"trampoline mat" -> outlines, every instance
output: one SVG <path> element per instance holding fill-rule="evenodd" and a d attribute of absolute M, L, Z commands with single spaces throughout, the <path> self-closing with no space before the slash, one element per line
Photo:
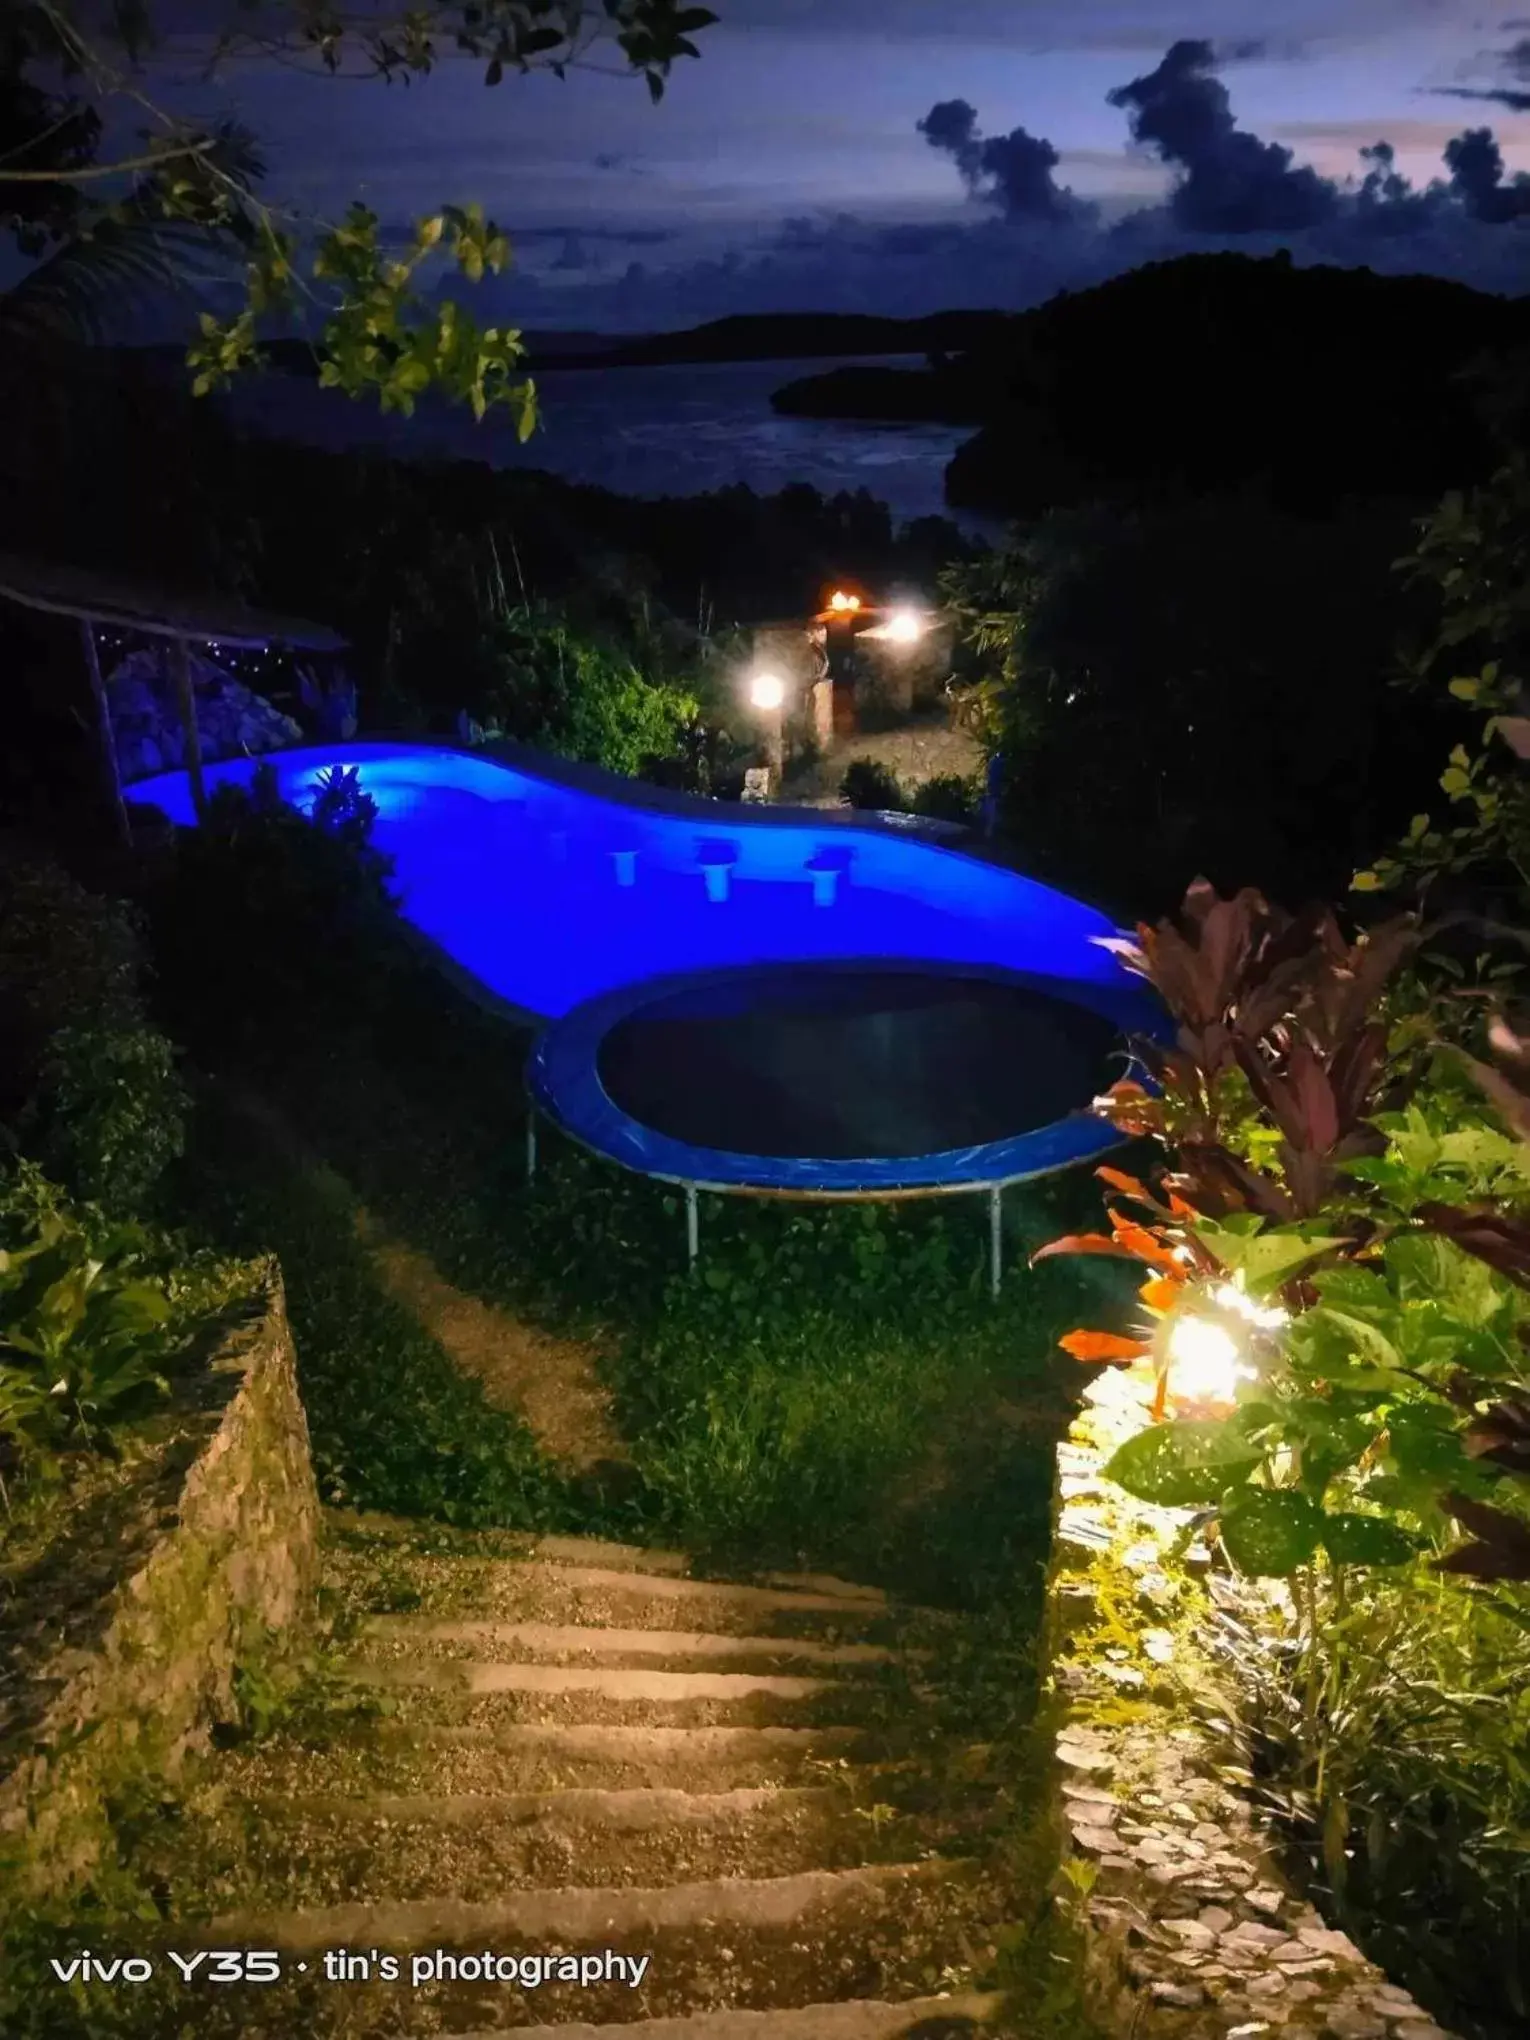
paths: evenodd
<path fill-rule="evenodd" d="M 1042 1127 L 1089 1103 L 1108 1081 L 1107 1057 L 1120 1038 L 1118 1025 L 1089 1009 L 1019 984 L 989 978 L 866 972 L 820 974 L 803 967 L 695 987 L 664 997 L 615 1024 L 599 1044 L 596 1067 L 603 1089 L 624 1113 L 660 1133 L 696 1146 L 764 1156 L 894 1160 L 988 1144 Z"/>

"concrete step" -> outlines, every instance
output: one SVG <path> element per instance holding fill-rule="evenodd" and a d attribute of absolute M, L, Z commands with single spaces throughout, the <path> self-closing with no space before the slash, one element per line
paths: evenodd
<path fill-rule="evenodd" d="M 326 1519 L 333 1535 L 342 1541 L 370 1540 L 436 1554 L 540 1560 L 544 1563 L 638 1575 L 687 1579 L 697 1576 L 697 1562 L 687 1553 L 590 1538 L 493 1531 L 467 1531 L 379 1513 L 330 1511 Z M 884 1590 L 825 1573 L 763 1570 L 745 1582 L 766 1590 L 813 1595 L 865 1609 L 886 1608 L 889 1599 Z M 705 1582 L 733 1586 L 735 1581 Z"/>
<path fill-rule="evenodd" d="M 488 1619 L 432 1619 L 406 1615 L 380 1615 L 367 1620 L 360 1631 L 362 1640 L 420 1653 L 435 1646 L 446 1656 L 469 1651 L 479 1659 L 568 1663 L 591 1657 L 646 1660 L 797 1663 L 833 1666 L 888 1665 L 909 1654 L 879 1643 L 827 1641 L 819 1638 L 721 1634 L 703 1630 L 682 1630 Z"/>
<path fill-rule="evenodd" d="M 845 1769 L 854 1757 L 873 1754 L 862 1731 L 852 1726 L 814 1728 L 729 1726 L 676 1727 L 641 1724 L 567 1724 L 531 1721 L 469 1724 L 384 1719 L 358 1721 L 317 1744 L 278 1737 L 222 1757 L 218 1774 L 236 1792 L 297 1796 L 316 1791 L 352 1794 L 378 1792 L 493 1795 L 592 1786 L 721 1792 L 748 1786 L 814 1784 Z"/>
<path fill-rule="evenodd" d="M 577 1884 L 613 1889 L 789 1877 L 803 1872 L 860 1868 L 962 1840 L 951 1821 L 903 1817 L 868 1794 L 860 1800 L 849 1781 L 834 1786 L 745 1788 L 712 1794 L 666 1789 L 577 1788 L 548 1794 L 322 1795 L 250 1801 L 225 1809 L 238 1823 L 242 1853 L 262 1903 L 292 1909 L 346 1898 L 364 1902 L 425 1901 L 446 1891 L 462 1901 L 486 1902 L 513 1891 Z"/>
<path fill-rule="evenodd" d="M 324 2033 L 343 2007 L 347 2033 L 483 2033 L 582 2022 L 592 2026 L 806 2008 L 837 1999 L 887 2001 L 967 1986 L 967 1976 L 991 1960 L 999 1900 L 979 1866 L 959 1859 L 936 1859 L 765 1879 L 726 1879 L 646 1889 L 576 1887 L 503 1893 L 481 1903 L 443 1896 L 415 1902 L 349 1903 L 280 1913 L 240 1911 L 212 1924 L 209 1945 L 281 1949 L 294 1994 L 279 2004 L 266 1992 L 260 2008 L 272 2032 Z M 321 1980 L 324 1963 L 344 1951 L 394 1951 L 402 1965 L 401 1980 L 352 1984 L 342 1994 Z M 589 1983 L 566 1982 L 550 1974 L 529 1982 L 519 1962 L 552 1954 L 587 1957 L 596 1965 Z"/>
<path fill-rule="evenodd" d="M 728 1672 L 655 1669 L 649 1667 L 503 1662 L 472 1657 L 428 1657 L 412 1654 L 373 1661 L 357 1657 L 346 1662 L 345 1677 L 358 1683 L 390 1687 L 410 1687 L 475 1696 L 510 1694 L 562 1695 L 589 1694 L 622 1702 L 736 1701 L 761 1696 L 793 1701 L 817 1699 L 840 1683 L 815 1676 L 758 1671 Z"/>
<path fill-rule="evenodd" d="M 213 1923 L 213 1931 L 301 1956 L 337 1947 L 436 1947 L 474 1951 L 494 1945 L 509 1953 L 522 1942 L 539 1952 L 549 1945 L 658 1934 L 672 1928 L 790 1927 L 867 1899 L 895 1901 L 913 1891 L 972 1874 L 975 1866 L 966 1860 L 932 1858 L 922 1862 L 869 1866 L 847 1871 L 815 1871 L 778 1879 L 728 1879 L 643 1889 L 574 1886 L 518 1892 L 480 1903 L 439 1895 L 413 1902 L 346 1903 L 263 1917 L 237 1912 Z"/>
<path fill-rule="evenodd" d="M 356 1656 L 341 1666 L 342 1681 L 356 1697 L 374 1697 L 403 1725 L 466 1723 L 495 1727 L 521 1721 L 674 1727 L 875 1726 L 894 1713 L 907 1717 L 906 1697 L 871 1677 L 833 1678 L 763 1670 L 729 1671 L 676 1670 L 637 1665 L 507 1663 L 409 1654 L 400 1657 Z"/>
<path fill-rule="evenodd" d="M 637 1628 L 685 1629 L 712 1633 L 855 1640 L 893 1640 L 909 1625 L 905 1611 L 879 1603 L 829 1594 L 553 1562 L 534 1557 L 515 1559 L 433 1555 L 388 1546 L 384 1564 L 375 1551 L 331 1545 L 326 1555 L 328 1581 L 352 1604 L 382 1612 L 407 1612 L 442 1619 L 458 1617 Z"/>
<path fill-rule="evenodd" d="M 893 2003 L 860 1999 L 781 2010 L 729 2012 L 717 2009 L 679 2018 L 661 2018 L 617 2025 L 563 2024 L 556 2028 L 560 2040 L 907 2040 L 957 2040 L 991 2030 L 1005 2008 L 1002 1994 L 965 1992 Z M 491 2032 L 444 2035 L 441 2040 L 491 2040 Z"/>

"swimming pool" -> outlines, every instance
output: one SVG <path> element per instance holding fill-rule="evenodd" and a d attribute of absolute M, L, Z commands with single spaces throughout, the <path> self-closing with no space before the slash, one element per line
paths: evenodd
<path fill-rule="evenodd" d="M 258 761 L 272 764 L 282 798 L 306 807 L 327 767 L 352 766 L 379 809 L 375 841 L 392 858 L 405 919 L 482 989 L 543 1026 L 527 1072 L 533 1101 L 569 1134 L 624 1165 L 690 1185 L 763 1193 L 880 1195 L 1001 1185 L 1104 1152 L 1117 1136 L 1082 1110 L 1105 1080 L 1108 1051 L 1127 1032 L 1156 1032 L 1161 1016 L 1142 988 L 1098 942 L 1117 931 L 1105 915 L 1005 867 L 845 813 L 741 806 L 676 795 L 505 745 L 490 753 L 429 744 L 350 743 L 210 764 L 207 785 L 249 784 Z M 815 1124 L 811 1113 L 770 1110 L 773 1137 L 746 1150 L 697 1137 L 725 1124 L 731 1137 L 767 1122 L 768 1096 L 787 1101 L 841 1096 L 836 1152 L 791 1151 Z M 1004 1058 L 1033 1063 L 1044 1048 L 1059 1076 L 1049 1112 L 1037 1115 L 1034 1088 L 1003 1125 Z M 194 819 L 184 772 L 139 781 L 128 792 L 186 825 Z M 949 1109 L 904 1115 L 905 1131 L 888 1133 L 899 1091 L 922 1084 Z M 710 1106 L 700 1096 L 702 1042 L 711 1043 Z M 960 1118 L 988 1092 L 988 1119 Z M 916 1120 L 938 1144 L 927 1149 L 907 1130 Z M 964 1138 L 939 1141 L 940 1125 L 959 1123 Z M 752 1074 L 760 1096 L 740 1106 Z"/>

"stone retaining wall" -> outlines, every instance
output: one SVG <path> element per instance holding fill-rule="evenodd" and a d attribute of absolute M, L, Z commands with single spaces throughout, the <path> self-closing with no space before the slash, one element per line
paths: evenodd
<path fill-rule="evenodd" d="M 1086 1392 L 1086 1407 L 1059 1450 L 1057 1522 L 1047 1607 L 1048 1698 L 1055 1739 L 1054 1784 L 1069 1881 L 1080 1896 L 1083 1996 L 1105 2033 L 1143 2040 L 1451 2040 L 1405 1991 L 1391 1985 L 1345 1934 L 1330 1929 L 1280 1872 L 1274 1839 L 1255 1816 L 1236 1684 L 1216 1643 L 1219 1621 L 1272 1621 L 1273 1607 L 1256 1586 L 1213 1572 L 1208 1551 L 1191 1541 L 1190 1512 L 1141 1504 L 1098 1476 L 1105 1459 L 1144 1422 L 1152 1384 L 1137 1372 L 1109 1369 Z M 1188 1546 L 1184 1560 L 1169 1560 L 1174 1545 Z"/>
<path fill-rule="evenodd" d="M 113 1535 L 122 1557 L 107 1567 L 108 1586 L 85 1607 L 50 1620 L 51 1644 L 8 1678 L 5 1746 L 0 1752 L 0 1867 L 16 1896 L 63 1892 L 111 1857 L 108 1803 L 172 1781 L 190 1752 L 207 1744 L 213 1724 L 236 1717 L 235 1668 L 271 1654 L 273 1637 L 300 1638 L 313 1611 L 318 1565 L 319 1505 L 281 1285 L 274 1273 L 262 1310 L 221 1345 L 211 1361 L 211 1396 L 187 1422 L 172 1487 L 146 1486 L 133 1520 Z"/>

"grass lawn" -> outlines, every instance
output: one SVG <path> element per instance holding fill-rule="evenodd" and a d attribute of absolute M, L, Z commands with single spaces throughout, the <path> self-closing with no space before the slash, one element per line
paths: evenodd
<path fill-rule="evenodd" d="M 1010 1194 L 1009 1276 L 997 1307 L 988 1299 L 982 1200 L 833 1208 L 704 1198 L 699 1270 L 687 1274 L 680 1198 L 546 1137 L 535 1185 L 524 1182 L 523 1033 L 472 1005 L 430 969 L 409 963 L 391 975 L 388 992 L 261 1037 L 228 1074 L 279 1109 L 313 1159 L 255 1140 L 224 1085 L 211 1086 L 183 1191 L 198 1225 L 221 1244 L 276 1249 L 285 1267 L 320 1475 L 333 1498 L 468 1523 L 536 1524 L 679 1542 L 722 1561 L 830 1566 L 933 1599 L 976 1605 L 1036 1596 L 1047 1543 L 1052 1447 L 1067 1414 L 1072 1364 L 1054 1352 L 1058 1334 L 1122 1289 L 1120 1271 L 1089 1262 L 1024 1267 L 1024 1252 L 1099 1207 L 1088 1172 Z M 543 1326 L 587 1336 L 596 1346 L 636 1475 L 620 1499 L 593 1499 L 544 1459 L 523 1423 L 495 1408 L 381 1288 L 350 1216 L 357 1202 L 461 1289 Z"/>

